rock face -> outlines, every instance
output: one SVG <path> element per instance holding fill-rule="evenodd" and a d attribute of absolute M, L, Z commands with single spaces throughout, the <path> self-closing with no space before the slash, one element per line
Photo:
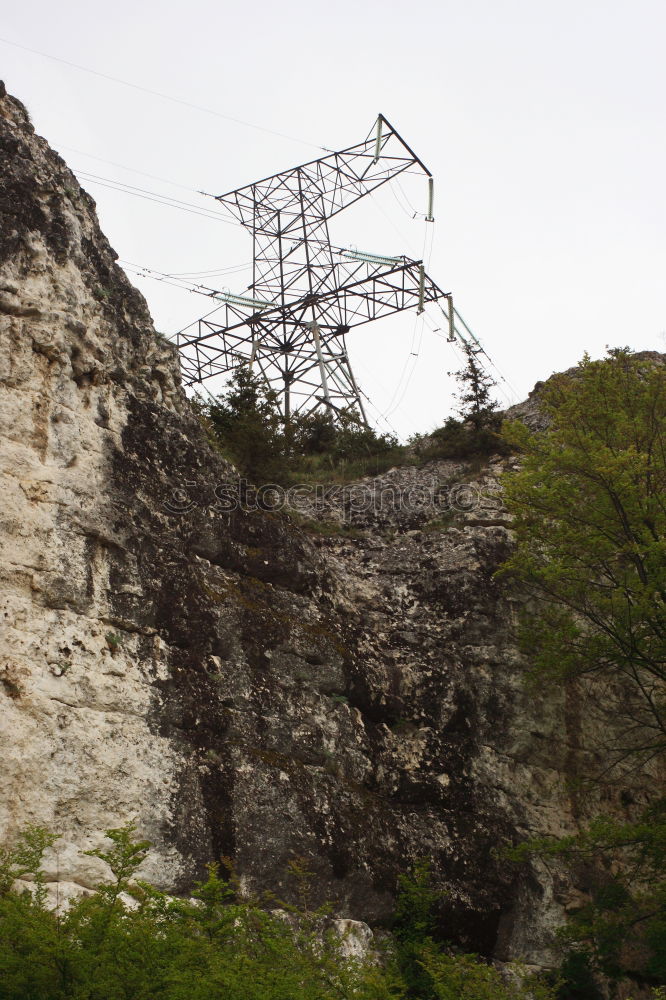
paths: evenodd
<path fill-rule="evenodd" d="M 245 887 L 294 895 L 289 863 L 306 858 L 314 900 L 332 899 L 340 917 L 380 924 L 390 913 L 397 875 L 417 858 L 430 858 L 437 884 L 447 892 L 441 931 L 464 946 L 498 958 L 548 963 L 550 936 L 574 890 L 562 875 L 515 869 L 493 851 L 528 834 L 572 831 L 582 808 L 567 781 L 579 773 L 589 723 L 575 694 L 525 693 L 514 635 L 515 601 L 493 576 L 511 541 L 498 493 L 499 460 L 480 469 L 452 462 L 394 471 L 322 502 L 300 496 L 301 517 L 240 506 L 231 468 L 211 449 L 180 387 L 175 350 L 154 332 L 144 299 L 128 282 L 98 227 L 92 202 L 60 158 L 33 132 L 22 104 L 7 95 L 0 98 L 0 305 L 2 546 L 0 664 L 1 737 L 0 834 L 9 840 L 28 823 L 41 823 L 63 834 L 47 864 L 48 878 L 75 893 L 95 884 L 101 863 L 80 854 L 100 841 L 106 828 L 133 820 L 155 846 L 144 875 L 171 892 L 186 892 L 210 860 L 230 858 Z M 354 531 L 328 534 L 315 520 L 348 522 Z"/>

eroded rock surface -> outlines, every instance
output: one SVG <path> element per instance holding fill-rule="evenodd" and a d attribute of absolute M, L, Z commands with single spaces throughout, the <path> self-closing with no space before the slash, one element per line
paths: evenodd
<path fill-rule="evenodd" d="M 301 517 L 228 508 L 219 489 L 234 473 L 211 449 L 181 390 L 174 349 L 154 332 L 143 297 L 127 281 L 97 224 L 93 203 L 57 154 L 33 132 L 22 105 L 7 95 L 0 99 L 0 335 L 2 451 L 0 512 L 2 536 L 0 687 L 3 768 L 0 777 L 0 834 L 10 839 L 28 823 L 41 823 L 63 834 L 47 875 L 70 892 L 85 892 L 99 875 L 99 863 L 80 853 L 100 842 L 104 829 L 132 820 L 156 846 L 144 874 L 169 891 L 186 892 L 210 860 L 231 858 L 245 886 L 293 896 L 287 865 L 302 856 L 313 873 L 313 898 L 334 900 L 340 918 L 379 923 L 389 915 L 397 876 L 416 858 L 430 858 L 438 885 L 448 893 L 442 924 L 449 938 L 498 958 L 548 962 L 549 935 L 574 892 L 564 876 L 515 869 L 494 851 L 526 835 L 571 831 L 582 807 L 566 782 L 578 773 L 587 722 L 574 695 L 525 693 L 514 635 L 515 601 L 492 575 L 508 551 L 510 536 L 499 496 L 500 459 L 480 469 L 452 462 L 399 470 L 360 485 L 363 503 L 344 495 L 301 510 Z M 353 534 L 317 534 L 307 518 L 350 523 Z"/>

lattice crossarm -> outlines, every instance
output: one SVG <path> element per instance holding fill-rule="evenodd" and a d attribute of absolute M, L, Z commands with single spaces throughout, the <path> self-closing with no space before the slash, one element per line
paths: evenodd
<path fill-rule="evenodd" d="M 320 218 L 329 218 L 405 171 L 413 169 L 423 173 L 431 180 L 432 174 L 385 118 L 379 115 L 377 127 L 364 141 L 344 150 L 333 152 L 325 156 L 216 197 L 242 224 L 254 231 L 275 235 L 281 230 L 286 234 L 294 229 L 304 212 Z M 304 188 L 308 192 L 304 201 Z"/>

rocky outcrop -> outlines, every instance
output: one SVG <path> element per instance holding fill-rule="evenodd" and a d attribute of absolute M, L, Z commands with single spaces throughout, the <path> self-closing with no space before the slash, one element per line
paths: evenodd
<path fill-rule="evenodd" d="M 543 408 L 543 393 L 552 387 L 555 380 L 561 377 L 574 381 L 579 375 L 578 367 L 572 367 L 564 372 L 552 375 L 547 380 L 538 382 L 530 392 L 527 399 L 508 408 L 503 415 L 507 420 L 519 420 L 534 431 L 541 431 L 547 428 L 549 424 L 549 419 Z M 632 353 L 633 359 L 645 361 L 650 365 L 662 365 L 666 363 L 666 355 L 659 352 L 646 350 Z"/>
<path fill-rule="evenodd" d="M 390 914 L 396 878 L 415 859 L 427 857 L 446 896 L 441 932 L 465 946 L 502 959 L 548 962 L 550 934 L 575 892 L 563 875 L 512 868 L 496 851 L 528 834 L 571 831 L 583 806 L 574 793 L 591 724 L 576 693 L 526 692 L 514 634 L 516 602 L 494 576 L 511 542 L 499 495 L 500 459 L 481 468 L 445 462 L 395 471 L 336 495 L 291 497 L 293 511 L 257 509 L 238 491 L 231 468 L 210 448 L 180 386 L 175 351 L 153 329 L 144 300 L 128 282 L 96 222 L 94 204 L 62 161 L 32 129 L 22 105 L 6 95 L 0 99 L 0 302 L 2 550 L 0 664 L 3 758 L 0 782 L 0 834 L 10 839 L 29 822 L 47 825 L 63 835 L 48 863 L 48 878 L 75 893 L 94 885 L 100 863 L 80 853 L 99 842 L 105 829 L 133 820 L 155 846 L 144 875 L 171 892 L 186 892 L 210 860 L 231 859 L 244 887 L 293 896 L 289 863 L 305 858 L 315 900 L 332 899 L 339 916 L 380 924 Z"/>

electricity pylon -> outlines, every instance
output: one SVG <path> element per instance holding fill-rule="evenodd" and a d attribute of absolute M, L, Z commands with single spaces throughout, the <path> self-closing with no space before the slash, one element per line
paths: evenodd
<path fill-rule="evenodd" d="M 331 414 L 356 410 L 367 423 L 358 387 L 347 356 L 346 335 L 356 326 L 414 307 L 423 312 L 425 304 L 447 296 L 425 273 L 423 262 L 404 257 L 388 257 L 335 247 L 330 242 L 328 220 L 405 171 L 421 170 L 428 179 L 428 221 L 432 221 L 433 181 L 431 173 L 382 114 L 371 132 L 363 142 L 216 197 L 253 236 L 253 278 L 247 292 L 240 295 L 209 290 L 210 296 L 222 302 L 220 318 L 205 317 L 177 336 L 184 379 L 188 386 L 230 371 L 244 362 L 257 369 L 281 398 L 285 421 L 294 413 L 324 408 Z"/>

